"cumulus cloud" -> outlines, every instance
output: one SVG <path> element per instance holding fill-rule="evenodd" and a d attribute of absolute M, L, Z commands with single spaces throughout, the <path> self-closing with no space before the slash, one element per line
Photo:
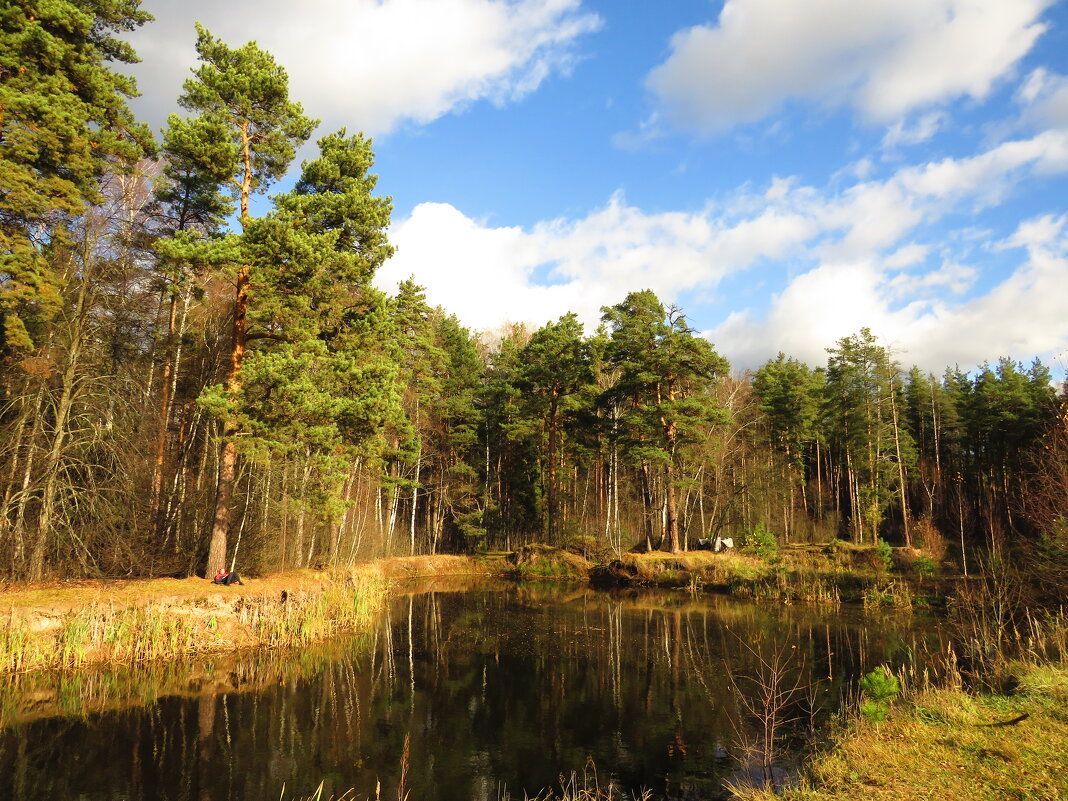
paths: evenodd
<path fill-rule="evenodd" d="M 882 260 L 877 257 L 853 261 L 825 262 L 793 279 L 774 297 L 767 313 L 759 316 L 747 310 L 735 313 L 706 334 L 742 365 L 754 366 L 781 349 L 816 365 L 826 362 L 826 347 L 866 326 L 893 348 L 901 361 L 935 371 L 956 364 L 968 369 L 984 360 L 1005 356 L 1024 360 L 1038 354 L 1048 359 L 1068 347 L 1068 317 L 1063 313 L 1068 296 L 1063 277 L 1068 274 L 1068 238 L 1065 234 L 1066 218 L 1046 216 L 1023 222 L 1012 236 L 994 246 L 996 250 L 1023 249 L 1025 254 L 991 290 L 958 303 L 951 299 L 971 289 L 980 272 L 976 267 L 947 260 L 933 270 L 903 273 L 896 271 L 908 246 Z M 911 263 L 912 252 L 902 259 Z"/>
<path fill-rule="evenodd" d="M 618 302 L 629 290 L 651 288 L 669 302 L 688 289 L 713 288 L 726 274 L 748 267 L 760 259 L 781 257 L 813 235 L 812 222 L 788 210 L 772 210 L 732 224 L 720 223 L 709 211 L 649 213 L 627 204 L 622 194 L 615 194 L 606 205 L 577 220 L 558 219 L 537 224 L 529 230 L 512 227 L 494 227 L 468 217 L 447 203 L 423 203 L 391 230 L 391 238 L 399 251 L 377 275 L 379 285 L 389 290 L 410 275 L 427 288 L 427 299 L 457 314 L 466 324 L 479 329 L 492 329 L 505 322 L 526 322 L 539 326 L 572 310 L 591 328 L 597 324 L 602 306 Z"/>
<path fill-rule="evenodd" d="M 190 0 L 180 3 L 150 0 L 143 5 L 158 18 L 129 37 L 144 61 L 133 70 L 143 89 L 152 86 L 152 93 L 141 100 L 143 116 L 161 125 L 195 62 L 194 20 L 236 47 L 254 39 L 289 71 L 292 96 L 302 102 L 309 114 L 323 118 L 328 128 L 345 124 L 377 135 L 410 121 L 423 124 L 482 98 L 501 105 L 533 92 L 553 72 L 566 72 L 574 61 L 579 38 L 601 27 L 600 17 L 582 10 L 580 0 L 306 0 L 300 4 L 282 0 Z"/>
<path fill-rule="evenodd" d="M 889 123 L 904 119 L 911 111 L 940 105 L 960 97 L 984 98 L 997 80 L 1009 73 L 1047 27 L 1039 18 L 1051 0 L 897 0 L 891 3 L 848 0 L 727 0 L 716 22 L 681 30 L 672 37 L 669 57 L 648 75 L 646 84 L 667 118 L 677 125 L 709 134 L 763 118 L 791 100 L 814 102 L 831 107 L 849 105 L 870 121 Z M 934 117 L 910 133 L 912 137 L 934 132 Z"/>
<path fill-rule="evenodd" d="M 1031 246 L 1016 267 L 990 291 L 960 303 L 951 303 L 930 292 L 944 286 L 952 292 L 963 292 L 977 276 L 976 268 L 949 262 L 926 274 L 889 276 L 876 259 L 823 264 L 795 278 L 774 299 L 766 315 L 758 316 L 748 311 L 737 312 L 707 334 L 739 364 L 756 366 L 781 349 L 818 366 L 826 361 L 826 347 L 866 326 L 893 348 L 901 361 L 935 371 L 957 363 L 966 369 L 988 359 L 1006 356 L 1024 360 L 1036 355 L 1051 356 L 1068 346 L 1068 318 L 1064 314 L 1063 276 L 1068 274 L 1068 260 L 1063 240 L 1058 248 Z"/>
<path fill-rule="evenodd" d="M 838 194 L 803 185 L 790 178 L 776 178 L 761 192 L 743 192 L 726 202 L 690 212 L 647 213 L 616 193 L 605 205 L 580 218 L 546 221 L 527 228 L 496 226 L 468 217 L 450 204 L 422 204 L 392 229 L 398 253 L 378 274 L 379 285 L 388 290 L 410 275 L 427 288 L 428 300 L 454 312 L 473 329 L 494 329 L 506 321 L 539 325 L 574 310 L 590 328 L 597 324 L 602 306 L 618 302 L 628 291 L 650 287 L 666 302 L 714 301 L 721 281 L 761 266 L 773 269 L 783 283 L 767 310 L 736 310 L 708 335 L 737 366 L 756 366 L 780 349 L 817 364 L 825 361 L 825 347 L 866 325 L 902 352 L 902 358 L 935 370 L 953 362 L 967 366 L 1002 354 L 1023 358 L 1068 345 L 1068 321 L 1063 276 L 1068 274 L 1066 218 L 1046 216 L 1021 224 L 1015 233 L 996 246 L 1013 262 L 1011 274 L 989 292 L 975 295 L 983 272 L 966 258 L 973 244 L 964 236 L 957 253 L 946 243 L 934 260 L 929 245 L 917 240 L 926 226 L 990 202 L 988 184 L 1005 193 L 1033 174 L 1068 171 L 1068 134 L 1046 132 L 1029 139 L 1006 142 L 974 156 L 905 167 L 883 181 L 863 181 Z"/>

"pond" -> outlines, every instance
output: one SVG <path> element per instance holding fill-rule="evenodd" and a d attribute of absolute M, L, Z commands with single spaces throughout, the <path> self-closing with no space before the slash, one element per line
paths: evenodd
<path fill-rule="evenodd" d="M 937 652 L 931 625 L 909 618 L 865 618 L 859 610 L 765 604 L 678 592 L 600 592 L 578 585 L 517 585 L 502 582 L 414 593 L 395 598 L 373 632 L 297 652 L 253 652 L 207 661 L 109 671 L 42 675 L 9 680 L 0 696 L 0 798 L 99 801 L 285 799 L 306 797 L 324 782 L 323 798 L 354 788 L 357 797 L 438 801 L 520 798 L 554 787 L 575 773 L 578 785 L 614 781 L 628 792 L 648 790 L 656 797 L 717 798 L 746 750 L 760 743 L 759 709 L 769 666 L 777 666 L 782 686 L 800 687 L 784 710 L 783 749 L 834 711 L 855 688 L 857 676 L 879 665 L 922 667 L 923 654 Z"/>

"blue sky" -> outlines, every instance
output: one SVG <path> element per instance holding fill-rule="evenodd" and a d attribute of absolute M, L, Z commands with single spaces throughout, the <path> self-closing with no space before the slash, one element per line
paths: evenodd
<path fill-rule="evenodd" d="M 629 290 L 651 288 L 686 315 L 738 369 L 755 367 L 781 350 L 820 365 L 834 341 L 868 325 L 905 362 L 937 371 L 1007 356 L 1026 361 L 1038 355 L 1064 376 L 1068 354 L 1068 5 L 1041 0 L 676 0 L 659 3 L 616 0 L 309 0 L 299 5 L 279 0 L 147 2 L 158 20 L 130 37 L 144 60 L 135 70 L 143 95 L 136 110 L 158 128 L 193 63 L 194 20 L 235 45 L 254 38 L 289 69 L 293 96 L 322 121 L 321 134 L 345 125 L 374 135 L 381 191 L 394 197 L 393 239 L 399 250 L 377 279 L 385 290 L 412 274 L 430 297 L 477 330 L 523 320 L 537 326 L 570 310 L 595 326 L 601 306 L 618 302 Z"/>

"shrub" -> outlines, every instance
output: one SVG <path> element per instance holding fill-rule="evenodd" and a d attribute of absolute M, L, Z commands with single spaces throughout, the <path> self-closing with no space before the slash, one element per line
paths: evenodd
<path fill-rule="evenodd" d="M 779 548 L 776 536 L 763 523 L 759 523 L 753 530 L 744 533 L 741 538 L 743 550 L 762 557 L 768 558 L 777 556 Z"/>
<path fill-rule="evenodd" d="M 833 556 L 838 554 L 845 549 L 845 544 L 841 539 L 834 537 L 827 542 L 823 547 L 823 551 L 825 554 Z"/>
<path fill-rule="evenodd" d="M 948 546 L 945 538 L 938 530 L 929 517 L 922 517 L 915 523 L 916 543 L 925 555 L 937 565 L 941 563 L 945 558 Z"/>
<path fill-rule="evenodd" d="M 566 534 L 561 547 L 565 550 L 593 562 L 606 563 L 611 560 L 613 553 L 610 547 L 601 542 L 596 536 L 580 533 Z"/>
<path fill-rule="evenodd" d="M 876 543 L 877 569 L 883 572 L 887 572 L 892 568 L 893 562 L 893 551 L 890 545 L 880 537 Z"/>
<path fill-rule="evenodd" d="M 915 559 L 912 566 L 916 573 L 925 578 L 934 575 L 938 570 L 938 566 L 936 562 L 926 555 L 921 555 Z"/>

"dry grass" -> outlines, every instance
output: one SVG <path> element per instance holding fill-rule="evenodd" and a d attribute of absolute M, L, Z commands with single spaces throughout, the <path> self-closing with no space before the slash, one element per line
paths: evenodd
<path fill-rule="evenodd" d="M 756 790 L 743 791 L 739 797 L 753 801 L 769 801 L 778 797 L 790 801 L 854 801 L 861 798 L 876 801 L 908 801 L 926 799 L 974 801 L 1012 799 L 1046 801 L 1068 797 L 1068 667 L 1034 666 L 1021 669 L 1020 687 L 1011 695 L 971 695 L 959 690 L 933 690 L 919 694 L 909 703 L 893 708 L 885 723 L 878 725 L 855 719 L 838 734 L 834 746 L 807 765 L 799 786 L 778 795 Z M 1011 725 L 1000 725 L 1024 715 L 1028 716 Z"/>
<path fill-rule="evenodd" d="M 587 580 L 594 565 L 584 557 L 569 550 L 538 544 L 522 545 L 508 558 L 513 567 L 510 572 L 514 577 L 522 579 L 548 579 Z"/>
<path fill-rule="evenodd" d="M 334 571 L 303 569 L 283 572 L 261 577 L 242 577 L 245 586 L 220 587 L 198 577 L 185 578 L 84 580 L 32 583 L 0 583 L 0 610 L 32 609 L 38 611 L 60 612 L 104 602 L 130 606 L 167 599 L 179 600 L 209 596 L 227 597 L 312 589 L 332 580 Z M 348 572 L 397 580 L 428 576 L 498 574 L 504 570 L 500 559 L 444 555 L 385 558 L 357 565 Z"/>
<path fill-rule="evenodd" d="M 858 546 L 837 542 L 833 548 L 816 545 L 794 545 L 781 548 L 778 555 L 770 559 L 735 550 L 716 554 L 707 551 L 697 551 L 674 554 L 659 552 L 641 554 L 631 553 L 606 568 L 612 578 L 645 585 L 727 590 L 736 596 L 792 602 L 799 601 L 836 604 L 843 600 L 860 601 L 865 588 L 880 580 L 881 574 L 872 567 L 874 550 L 871 546 Z"/>
<path fill-rule="evenodd" d="M 653 795 L 647 791 L 627 793 L 610 779 L 603 783 L 591 758 L 580 776 L 573 771 L 568 778 L 561 774 L 559 787 L 543 789 L 533 796 L 525 790 L 521 794 L 523 801 L 649 801 Z M 325 795 L 325 779 L 311 796 L 301 797 L 298 801 L 370 801 L 370 799 L 362 799 L 353 789 L 338 795 L 333 794 Z M 505 786 L 498 790 L 498 801 L 512 801 L 519 798 L 519 794 L 514 794 Z M 397 793 L 397 798 L 410 799 L 404 790 L 402 773 L 402 783 Z M 381 801 L 383 788 L 379 785 L 373 801 Z M 408 756 L 406 751 L 402 760 Z"/>
<path fill-rule="evenodd" d="M 925 517 L 916 521 L 915 532 L 915 541 L 921 553 L 937 564 L 941 564 L 945 560 L 948 549 L 948 544 L 946 539 L 929 518 Z"/>
<path fill-rule="evenodd" d="M 685 586 L 690 585 L 727 587 L 738 579 L 758 579 L 766 576 L 769 571 L 767 560 L 733 551 L 716 554 L 709 551 L 691 551 L 677 554 L 658 552 L 625 554 L 620 561 L 635 582 L 665 586 Z"/>
<path fill-rule="evenodd" d="M 47 668 L 72 668 L 94 663 L 125 663 L 176 657 L 184 654 L 221 652 L 256 646 L 281 647 L 306 644 L 345 630 L 367 626 L 395 582 L 430 576 L 501 574 L 504 561 L 452 556 L 425 556 L 384 559 L 347 570 L 314 571 L 302 570 L 243 580 L 245 584 L 222 587 L 199 578 L 114 581 L 85 581 L 30 585 L 16 589 L 8 584 L 0 595 L 0 675 Z"/>

